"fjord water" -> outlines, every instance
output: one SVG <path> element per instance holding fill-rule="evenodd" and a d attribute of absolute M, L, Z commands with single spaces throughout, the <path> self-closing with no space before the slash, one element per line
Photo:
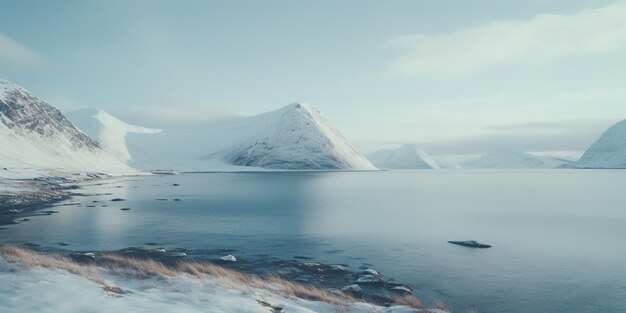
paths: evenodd
<path fill-rule="evenodd" d="M 458 312 L 473 307 L 483 312 L 622 312 L 626 307 L 626 191 L 626 171 L 612 170 L 414 170 L 408 171 L 365 172 L 212 173 L 115 179 L 86 184 L 80 192 L 100 195 L 76 197 L 55 208 L 59 213 L 48 216 L 38 216 L 0 231 L 0 242 L 31 243 L 52 247 L 63 241 L 70 250 L 109 250 L 155 242 L 164 247 L 181 247 L 200 250 L 230 249 L 240 260 L 259 253 L 287 259 L 297 255 L 308 255 L 319 261 L 348 264 L 354 269 L 367 262 L 383 274 L 416 287 L 415 294 L 428 303 L 439 299 Z M 475 249 L 448 244 L 447 240 L 470 240 L 494 245 L 492 249 Z M 123 198 L 127 201 L 110 202 L 114 198 Z"/>

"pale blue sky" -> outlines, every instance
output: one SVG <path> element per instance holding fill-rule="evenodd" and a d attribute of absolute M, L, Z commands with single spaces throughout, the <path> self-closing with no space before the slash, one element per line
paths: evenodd
<path fill-rule="evenodd" d="M 505 1 L 56 1 L 5 1 L 0 12 L 0 78 L 12 80 L 66 111 L 86 107 L 101 108 L 131 122 L 158 127 L 180 127 L 228 114 L 256 114 L 298 101 L 307 101 L 325 112 L 352 141 L 365 152 L 403 142 L 415 142 L 435 154 L 474 154 L 502 148 L 539 152 L 554 151 L 581 151 L 612 122 L 626 118 L 626 4 L 620 1 L 564 0 Z"/>

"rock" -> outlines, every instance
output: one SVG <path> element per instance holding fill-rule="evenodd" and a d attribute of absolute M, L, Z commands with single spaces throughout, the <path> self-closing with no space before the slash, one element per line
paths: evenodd
<path fill-rule="evenodd" d="M 404 286 L 397 286 L 392 288 L 389 290 L 400 292 L 407 293 L 411 293 L 411 291 L 408 287 Z"/>
<path fill-rule="evenodd" d="M 380 273 L 373 269 L 369 268 L 368 268 L 364 270 L 365 273 L 376 276 L 380 277 L 381 276 Z"/>
<path fill-rule="evenodd" d="M 170 251 L 172 252 L 167 252 L 168 255 L 174 257 L 178 257 L 183 258 L 181 257 L 185 257 L 188 255 L 184 252 L 180 251 Z"/>
<path fill-rule="evenodd" d="M 125 211 L 132 210 L 129 208 L 122 208 L 119 210 Z"/>
<path fill-rule="evenodd" d="M 103 290 L 107 292 L 118 294 L 120 294 L 120 295 L 125 293 L 121 288 L 117 287 L 116 287 L 107 286 L 103 287 Z"/>
<path fill-rule="evenodd" d="M 96 256 L 95 253 L 87 252 L 89 253 L 72 253 L 71 252 L 70 257 L 76 261 L 81 262 L 91 262 L 96 260 Z"/>
<path fill-rule="evenodd" d="M 120 198 L 115 198 L 111 200 L 113 202 L 126 201 L 126 199 Z"/>
<path fill-rule="evenodd" d="M 363 291 L 361 287 L 357 284 L 350 284 L 352 285 L 348 285 L 342 288 L 341 290 L 345 292 L 356 293 L 360 293 Z"/>
<path fill-rule="evenodd" d="M 230 262 L 236 262 L 237 260 L 235 256 L 231 255 L 228 255 L 220 257 L 220 260 Z"/>
<path fill-rule="evenodd" d="M 383 282 L 381 278 L 377 276 L 366 274 L 368 275 L 363 275 L 359 276 L 356 282 L 359 283 L 381 283 Z"/>
<path fill-rule="evenodd" d="M 349 270 L 345 267 L 341 265 L 330 265 L 331 269 L 335 271 L 347 271 Z"/>

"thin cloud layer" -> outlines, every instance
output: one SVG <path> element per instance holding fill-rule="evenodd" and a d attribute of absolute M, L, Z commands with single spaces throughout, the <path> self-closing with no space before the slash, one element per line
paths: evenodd
<path fill-rule="evenodd" d="M 43 58 L 38 54 L 27 47 L 7 36 L 1 33 L 0 34 L 0 67 L 35 67 L 45 63 Z"/>
<path fill-rule="evenodd" d="M 605 7 L 594 9 L 586 9 L 572 15 L 544 14 L 538 15 L 527 21 L 502 21 L 489 23 L 483 26 L 437 35 L 420 35 L 398 36 L 390 40 L 391 45 L 401 49 L 405 52 L 389 66 L 392 73 L 413 76 L 423 75 L 444 78 L 466 76 L 484 69 L 514 64 L 530 64 L 539 65 L 559 58 L 571 56 L 597 56 L 626 50 L 626 3 L 617 3 Z"/>

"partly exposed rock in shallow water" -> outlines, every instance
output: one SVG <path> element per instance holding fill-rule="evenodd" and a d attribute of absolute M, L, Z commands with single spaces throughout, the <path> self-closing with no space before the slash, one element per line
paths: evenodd
<path fill-rule="evenodd" d="M 237 260 L 235 256 L 231 255 L 228 255 L 220 257 L 220 260 L 230 262 L 236 262 Z"/>
<path fill-rule="evenodd" d="M 328 290 L 334 292 L 342 292 L 364 301 L 381 305 L 388 305 L 393 303 L 397 296 L 410 295 L 413 287 L 386 279 L 377 271 L 368 267 L 364 270 L 352 271 L 347 264 L 327 264 L 319 262 L 275 259 L 266 255 L 249 256 L 239 261 L 232 255 L 219 255 L 224 251 L 233 251 L 229 249 L 221 249 L 213 251 L 189 251 L 182 248 L 170 249 L 158 248 L 150 249 L 133 247 L 109 252 L 78 252 L 68 255 L 78 263 L 110 262 L 108 256 L 115 255 L 143 260 L 153 260 L 169 266 L 175 266 L 181 262 L 190 261 L 205 262 L 212 263 L 206 260 L 217 260 L 224 267 L 264 277 L 269 274 L 276 275 L 286 280 Z"/>

